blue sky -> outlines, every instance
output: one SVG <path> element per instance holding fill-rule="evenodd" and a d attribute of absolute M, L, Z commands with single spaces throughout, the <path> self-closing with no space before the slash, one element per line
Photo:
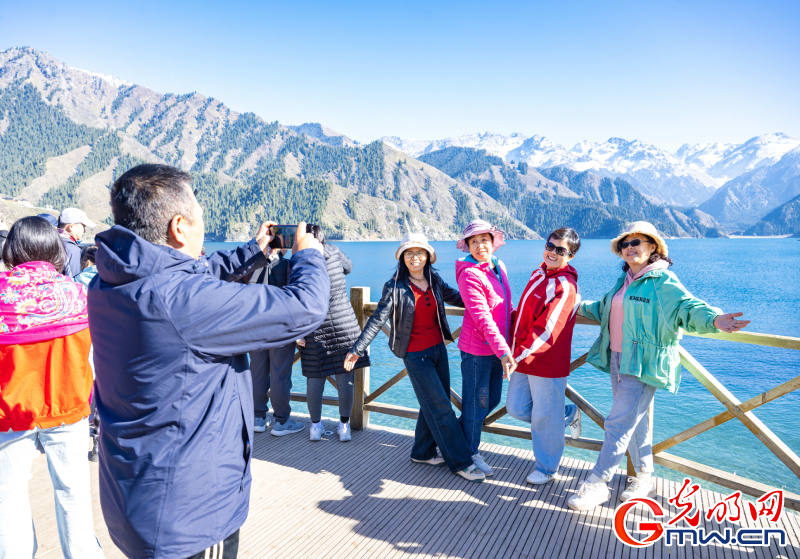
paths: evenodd
<path fill-rule="evenodd" d="M 220 99 L 233 109 L 289 124 L 320 122 L 363 142 L 385 135 L 433 139 L 482 131 L 544 135 L 569 147 L 584 139 L 600 141 L 613 136 L 646 141 L 674 151 L 684 142 L 741 141 L 769 131 L 800 135 L 800 2 L 698 2 L 665 0 L 654 2 L 404 2 L 151 2 L 89 2 L 0 0 L 0 49 L 27 45 L 47 52 L 71 66 L 111 75 L 166 93 L 198 92 Z"/>

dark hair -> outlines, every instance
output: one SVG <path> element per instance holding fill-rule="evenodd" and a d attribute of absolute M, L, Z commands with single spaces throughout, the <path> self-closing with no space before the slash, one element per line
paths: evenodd
<path fill-rule="evenodd" d="M 44 219 L 36 216 L 30 216 L 19 219 L 12 225 L 3 248 L 2 259 L 6 267 L 10 269 L 27 262 L 40 261 L 51 263 L 58 272 L 63 272 L 66 260 L 66 255 L 61 238 L 55 228 Z"/>
<path fill-rule="evenodd" d="M 192 224 L 193 197 L 190 189 L 191 175 L 175 167 L 157 164 L 143 164 L 131 168 L 115 181 L 111 189 L 111 206 L 115 224 L 125 227 L 148 241 L 158 244 L 167 244 L 169 224 L 176 215 L 180 215 Z"/>
<path fill-rule="evenodd" d="M 410 272 L 404 260 L 404 255 L 406 251 L 403 251 L 400 256 L 397 269 L 397 281 L 405 281 L 410 276 Z M 429 279 L 436 270 L 432 265 L 430 259 L 430 254 L 427 250 L 425 251 L 429 254 L 423 269 L 423 274 L 426 279 Z"/>
<path fill-rule="evenodd" d="M 648 265 L 656 262 L 659 260 L 663 260 L 667 262 L 668 266 L 673 265 L 673 260 L 666 256 L 659 253 L 657 248 L 656 250 L 650 256 L 648 260 Z M 658 245 L 653 238 L 649 236 L 642 233 L 642 234 L 650 244 L 655 244 L 658 248 Z M 622 271 L 627 272 L 630 267 L 626 261 L 622 267 Z M 625 239 L 623 238 L 620 242 Z"/>
<path fill-rule="evenodd" d="M 466 238 L 465 241 L 467 248 L 469 248 L 470 239 L 476 236 L 483 235 L 481 234 L 486 234 L 490 235 L 493 243 L 494 241 L 494 237 L 492 233 L 487 231 L 485 232 L 479 233 L 475 235 L 471 235 L 471 236 Z"/>
<path fill-rule="evenodd" d="M 571 253 L 572 258 L 576 255 L 581 246 L 580 238 L 577 232 L 573 229 L 569 227 L 563 227 L 551 232 L 547 239 L 548 241 L 552 239 L 559 240 L 565 240 Z"/>
<path fill-rule="evenodd" d="M 83 249 L 81 255 L 81 259 L 80 263 L 81 269 L 87 267 L 87 263 L 90 262 L 93 264 L 96 262 L 96 258 L 97 246 L 90 246 Z"/>
<path fill-rule="evenodd" d="M 325 244 L 325 236 L 324 231 L 321 226 L 312 224 L 307 224 L 306 231 L 312 234 L 316 240 L 318 240 L 321 244 Z"/>

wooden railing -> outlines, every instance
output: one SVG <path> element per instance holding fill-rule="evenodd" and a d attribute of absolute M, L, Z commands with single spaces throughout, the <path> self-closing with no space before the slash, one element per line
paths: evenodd
<path fill-rule="evenodd" d="M 800 479 L 800 457 L 752 413 L 756 408 L 800 388 L 800 375 L 741 403 L 732 393 L 685 350 L 680 347 L 681 363 L 727 410 L 653 445 L 654 463 L 753 496 L 760 496 L 777 488 L 665 452 L 669 449 L 736 418 L 760 440 L 771 453 L 787 466 L 792 473 Z M 371 411 L 415 420 L 420 412 L 416 409 L 375 401 L 408 374 L 406 368 L 400 371 L 374 391 L 370 391 L 370 372 L 368 367 L 355 370 L 355 397 L 351 421 L 353 429 L 363 429 L 369 426 Z M 684 331 L 686 335 L 795 350 L 800 350 L 800 338 L 746 332 L 699 335 Z M 530 429 L 511 425 L 497 424 L 497 420 L 506 415 L 506 408 L 502 407 L 487 417 L 483 426 L 483 432 L 531 440 Z M 362 329 L 378 304 L 370 301 L 370 289 L 366 287 L 352 287 L 350 293 L 350 301 Z M 585 414 L 600 427 L 604 428 L 604 416 L 568 383 L 565 395 Z M 589 438 L 574 439 L 565 435 L 566 446 L 596 451 L 601 449 L 603 441 Z M 800 495 L 784 492 L 784 506 L 800 512 Z M 588 353 L 571 362 L 570 373 L 585 364 Z M 446 306 L 446 315 L 463 316 L 464 309 Z M 451 399 L 456 408 L 461 409 L 461 396 L 451 388 Z M 597 322 L 579 317 L 576 324 L 599 327 Z M 648 414 L 649 432 L 652 437 L 654 410 L 652 404 Z M 338 405 L 338 398 L 324 397 L 323 404 Z M 292 393 L 292 400 L 306 401 L 306 394 Z M 628 456 L 628 475 L 636 474 Z M 453 338 L 458 339 L 461 328 L 453 330 Z M 383 333 L 390 335 L 389 327 L 383 326 Z M 299 361 L 299 352 L 294 358 Z"/>

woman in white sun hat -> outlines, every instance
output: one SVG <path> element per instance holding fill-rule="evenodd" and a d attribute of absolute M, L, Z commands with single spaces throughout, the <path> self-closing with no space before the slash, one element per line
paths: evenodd
<path fill-rule="evenodd" d="M 611 242 L 611 250 L 625 261 L 623 272 L 612 289 L 597 301 L 583 301 L 577 313 L 600 323 L 600 335 L 588 353 L 587 362 L 610 375 L 613 395 L 613 404 L 605 423 L 605 439 L 597 461 L 591 474 L 568 501 L 568 507 L 580 511 L 589 510 L 609 500 L 610 493 L 606 483 L 610 480 L 628 450 L 638 476 L 628 478 L 627 488 L 620 496 L 621 500 L 654 496 L 656 492 L 650 477 L 653 471 L 652 436 L 648 429 L 648 410 L 658 387 L 676 394 L 680 381 L 679 337 L 681 329 L 698 333 L 735 332 L 748 325 L 749 321 L 738 319 L 743 313 L 725 314 L 693 296 L 667 268 L 672 264 L 666 243 L 653 225 L 647 222 L 633 222 Z"/>
<path fill-rule="evenodd" d="M 444 339 L 454 341 L 446 319 L 444 303 L 464 307 L 459 292 L 445 283 L 432 267 L 437 254 L 424 235 L 412 233 L 404 237 L 395 254 L 398 264 L 395 274 L 384 286 L 381 300 L 345 359 L 345 370 L 351 370 L 386 322 L 391 320 L 390 350 L 403 360 L 420 406 L 411 458 L 414 462 L 437 466 L 446 465 L 454 473 L 470 481 L 482 482 L 486 477 L 473 463 L 469 447 L 451 405 L 449 364 Z"/>
<path fill-rule="evenodd" d="M 471 450 L 473 462 L 488 476 L 493 475 L 493 471 L 478 452 L 483 423 L 488 414 L 501 402 L 503 377 L 508 378 L 516 367 L 509 344 L 509 332 L 513 302 L 505 265 L 493 254 L 499 247 L 505 244 L 503 231 L 483 220 L 474 220 L 467 225 L 456 247 L 469 254 L 456 262 L 456 274 L 459 290 L 463 298 L 465 310 L 461 333 L 458 344 L 461 351 L 462 389 L 462 413 L 459 420 Z"/>

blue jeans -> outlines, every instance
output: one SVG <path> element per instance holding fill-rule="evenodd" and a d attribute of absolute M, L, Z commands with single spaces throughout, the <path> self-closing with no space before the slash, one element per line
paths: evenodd
<path fill-rule="evenodd" d="M 564 396 L 569 377 L 557 378 L 546 378 L 514 372 L 511 377 L 508 390 L 506 407 L 509 415 L 517 419 L 531 424 L 532 445 L 535 459 L 535 469 L 549 475 L 556 473 L 565 446 L 564 430 L 575 418 L 579 410 L 575 404 L 564 405 Z"/>
<path fill-rule="evenodd" d="M 478 356 L 461 351 L 462 389 L 462 411 L 459 422 L 470 447 L 471 455 L 478 453 L 483 423 L 488 414 L 497 407 L 501 400 L 502 394 L 502 369 L 501 360 L 494 355 Z"/>
<path fill-rule="evenodd" d="M 450 379 L 448 358 L 444 342 L 422 351 L 406 353 L 404 363 L 420 406 L 411 458 L 419 460 L 427 460 L 436 456 L 437 445 L 448 468 L 453 472 L 461 470 L 473 464 L 467 442 L 456 418 L 450 399 Z"/>
<path fill-rule="evenodd" d="M 619 373 L 621 353 L 612 352 L 610 363 L 613 398 L 612 408 L 605 422 L 605 436 L 603 445 L 593 471 L 595 475 L 606 481 L 610 480 L 625 456 L 625 452 L 629 451 L 634 468 L 639 472 L 650 473 L 654 472 L 652 452 L 652 433 L 649 434 L 648 409 L 654 398 L 656 388 L 643 383 L 635 376 Z"/>

